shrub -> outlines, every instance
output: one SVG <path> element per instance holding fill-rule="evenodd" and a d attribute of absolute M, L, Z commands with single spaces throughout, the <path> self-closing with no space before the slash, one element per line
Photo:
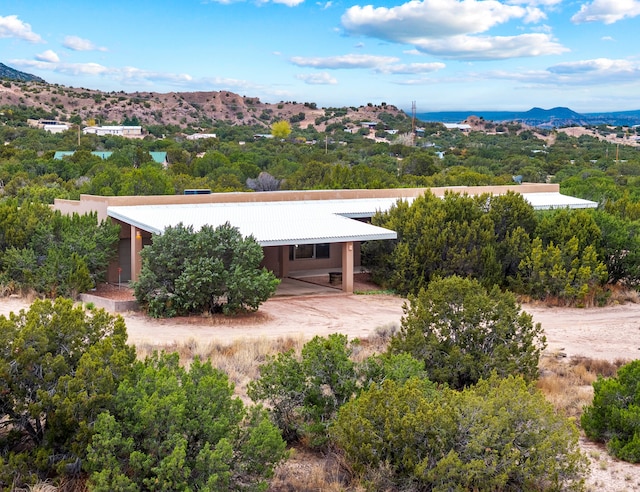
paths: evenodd
<path fill-rule="evenodd" d="M 582 427 L 589 438 L 597 441 L 606 443 L 610 452 L 615 456 L 623 460 L 636 463 L 640 461 L 640 359 L 621 367 L 618 371 L 617 377 L 609 378 L 600 378 L 593 383 L 594 397 L 592 405 L 586 407 L 581 418 Z"/>
<path fill-rule="evenodd" d="M 266 363 L 261 366 L 259 378 L 249 383 L 248 394 L 253 400 L 266 402 L 274 421 L 280 428 L 288 441 L 301 440 L 311 447 L 324 447 L 328 442 L 327 429 L 340 407 L 350 400 L 364 388 L 378 384 L 387 379 L 403 381 L 415 376 L 424 376 L 423 363 L 414 359 L 409 354 L 372 356 L 358 364 L 350 359 L 357 342 L 349 342 L 345 335 L 333 334 L 326 338 L 317 336 L 305 344 L 300 357 L 296 356 L 292 350 L 267 358 Z"/>
<path fill-rule="evenodd" d="M 33 481 L 31 475 L 42 479 L 77 467 L 85 455 L 86 446 L 91 436 L 93 423 L 100 412 L 109 408 L 119 382 L 131 368 L 135 357 L 135 349 L 126 344 L 126 330 L 122 318 L 109 315 L 103 309 L 88 313 L 68 299 L 57 298 L 55 302 L 36 300 L 27 311 L 0 317 L 0 426 L 0 448 L 6 461 L 0 461 L 0 488 L 12 483 L 18 486 L 21 477 Z"/>
<path fill-rule="evenodd" d="M 233 396 L 233 387 L 229 383 L 226 375 L 212 368 L 211 364 L 194 360 L 188 372 L 180 366 L 178 354 L 156 354 L 138 363 L 130 377 L 120 384 L 115 398 L 116 404 L 113 411 L 100 414 L 95 425 L 95 434 L 88 448 L 88 467 L 91 472 L 90 482 L 93 491 L 132 490 L 266 490 L 266 479 L 272 476 L 275 465 L 286 457 L 285 444 L 276 427 L 271 424 L 265 411 L 259 407 L 246 408 L 239 398 Z"/>
<path fill-rule="evenodd" d="M 142 267 L 139 279 L 134 285 L 136 299 L 148 309 L 150 315 L 158 317 L 168 317 L 208 311 L 228 314 L 259 309 L 259 305 L 273 295 L 279 282 L 271 272 L 258 268 L 263 256 L 261 246 L 251 237 L 243 238 L 237 229 L 227 224 L 215 228 L 206 226 L 194 233 L 192 227 L 186 227 L 181 224 L 166 229 L 163 234 L 155 237 L 153 243 L 141 251 Z"/>
<path fill-rule="evenodd" d="M 350 399 L 356 391 L 356 375 L 355 364 L 349 359 L 353 348 L 345 335 L 333 334 L 326 338 L 317 336 L 303 346 L 300 360 L 290 351 L 281 354 L 269 359 L 260 369 L 260 377 L 249 384 L 248 395 L 255 401 L 267 401 L 275 422 L 281 428 L 286 439 L 293 441 L 304 437 L 310 446 L 317 447 L 326 444 L 326 428 L 340 406 Z"/>
<path fill-rule="evenodd" d="M 578 447 L 578 431 L 571 421 L 555 414 L 549 403 L 520 377 L 512 377 L 502 380 L 495 375 L 461 392 L 448 389 L 439 389 L 430 381 L 413 378 L 402 384 L 388 379 L 380 387 L 372 386 L 358 397 L 341 408 L 330 432 L 338 446 L 344 450 L 348 462 L 361 477 L 375 489 L 379 484 L 369 482 L 379 479 L 379 470 L 386 469 L 385 478 L 401 489 L 443 491 L 457 490 L 494 491 L 510 491 L 533 490 L 541 491 L 582 490 L 586 462 Z"/>
<path fill-rule="evenodd" d="M 540 324 L 534 324 L 530 315 L 521 311 L 512 293 L 501 291 L 497 286 L 487 292 L 477 280 L 454 277 L 434 280 L 416 296 L 410 296 L 400 332 L 392 338 L 389 350 L 393 353 L 407 352 L 417 359 L 425 361 L 425 371 L 434 382 L 446 383 L 455 388 L 463 388 L 491 375 L 494 371 L 499 375 L 521 374 L 528 382 L 537 378 L 539 357 L 546 344 Z"/>

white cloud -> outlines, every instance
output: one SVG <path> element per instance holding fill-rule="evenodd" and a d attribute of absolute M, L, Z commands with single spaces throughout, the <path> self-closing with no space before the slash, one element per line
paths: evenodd
<path fill-rule="evenodd" d="M 475 74 L 477 78 L 494 79 L 506 79 L 540 86 L 553 85 L 578 86 L 599 85 L 606 86 L 636 82 L 640 76 L 640 62 L 633 62 L 628 60 L 601 58 L 560 63 L 543 70 L 514 72 L 494 71 L 483 74 Z"/>
<path fill-rule="evenodd" d="M 425 39 L 415 43 L 416 48 L 421 52 L 446 58 L 469 60 L 494 60 L 521 57 L 530 57 L 560 54 L 569 50 L 553 40 L 548 34 L 540 33 L 532 33 L 513 36 L 497 36 L 493 37 L 483 36 L 455 36 L 443 39 Z"/>
<path fill-rule="evenodd" d="M 47 50 L 35 56 L 36 60 L 45 62 L 56 63 L 60 61 L 59 56 L 52 50 Z"/>
<path fill-rule="evenodd" d="M 577 24 L 589 22 L 602 22 L 605 24 L 612 24 L 618 21 L 628 18 L 632 18 L 640 15 L 640 0 L 594 0 L 593 2 L 582 5 L 579 12 L 572 17 L 571 21 Z"/>
<path fill-rule="evenodd" d="M 613 37 L 609 36 L 605 36 L 601 37 L 601 40 L 604 41 L 615 41 L 615 39 Z"/>
<path fill-rule="evenodd" d="M 15 15 L 10 15 L 8 16 L 0 16 L 0 38 L 15 38 L 24 40 L 33 43 L 40 43 L 44 42 L 40 36 L 32 31 L 30 24 L 23 22 Z"/>
<path fill-rule="evenodd" d="M 100 78 L 100 82 L 95 82 L 96 86 L 115 85 L 116 87 L 129 86 L 139 89 L 145 87 L 152 91 L 157 83 L 189 90 L 227 90 L 240 93 L 250 93 L 255 95 L 272 97 L 278 100 L 291 96 L 291 94 L 273 87 L 257 84 L 246 80 L 218 77 L 201 78 L 195 79 L 188 74 L 181 74 L 143 70 L 135 67 L 108 67 L 95 63 L 58 63 L 19 59 L 9 60 L 12 66 L 28 69 L 33 68 L 71 76 L 75 78 L 86 77 Z"/>
<path fill-rule="evenodd" d="M 290 60 L 294 65 L 302 67 L 308 67 L 324 69 L 342 69 L 365 68 L 377 68 L 386 65 L 398 62 L 398 58 L 392 57 L 372 55 L 354 54 L 345 55 L 330 57 L 292 57 Z"/>
<path fill-rule="evenodd" d="M 559 4 L 564 0 L 509 0 L 508 3 L 517 5 L 519 4 L 523 5 L 536 6 L 540 6 L 551 7 Z"/>
<path fill-rule="evenodd" d="M 409 43 L 425 38 L 444 38 L 457 35 L 485 32 L 495 26 L 516 19 L 542 17 L 543 13 L 537 14 L 535 8 L 527 9 L 519 6 L 507 5 L 495 0 L 413 0 L 399 6 L 390 8 L 382 7 L 375 8 L 371 5 L 363 6 L 354 6 L 348 9 L 342 17 L 342 24 L 349 33 L 369 36 L 394 42 Z"/>
<path fill-rule="evenodd" d="M 41 70 L 45 70 L 70 75 L 97 75 L 110 72 L 108 68 L 96 63 L 56 63 L 39 59 L 35 61 L 29 60 L 13 60 L 12 64 L 22 67 L 36 68 Z"/>
<path fill-rule="evenodd" d="M 304 0 L 271 0 L 272 2 L 273 3 L 278 4 L 282 4 L 290 7 L 294 7 L 304 2 Z"/>
<path fill-rule="evenodd" d="M 187 74 L 176 74 L 161 72 L 148 71 L 132 67 L 114 68 L 106 67 L 97 63 L 58 63 L 51 60 L 38 59 L 37 61 L 27 60 L 13 60 L 11 63 L 17 66 L 28 68 L 34 68 L 72 76 L 102 76 L 125 83 L 146 83 L 158 81 L 161 82 L 184 83 L 193 80 L 191 76 Z"/>
<path fill-rule="evenodd" d="M 381 66 L 375 69 L 376 72 L 390 74 L 411 74 L 432 73 L 443 69 L 447 66 L 444 63 L 436 62 L 430 63 L 420 63 L 402 64 Z"/>
<path fill-rule="evenodd" d="M 576 74 L 587 74 L 597 75 L 595 74 L 606 75 L 615 74 L 619 76 L 624 74 L 637 76 L 640 75 L 640 64 L 625 60 L 617 59 L 599 58 L 594 59 L 560 63 L 553 66 L 547 69 L 552 73 L 567 75 Z"/>
<path fill-rule="evenodd" d="M 329 74 L 325 72 L 309 74 L 300 74 L 296 75 L 296 78 L 310 85 L 333 85 L 337 84 L 337 80 Z"/>
<path fill-rule="evenodd" d="M 89 40 L 81 38 L 77 36 L 67 36 L 64 38 L 63 45 L 64 47 L 73 51 L 107 51 L 107 49 L 102 47 L 97 47 L 94 43 Z"/>
<path fill-rule="evenodd" d="M 535 33 L 510 36 L 478 36 L 494 27 L 513 20 L 520 20 L 525 23 L 536 23 L 546 19 L 546 14 L 534 5 L 540 4 L 551 5 L 553 0 L 523 2 L 524 6 L 507 4 L 494 0 L 413 0 L 396 7 L 355 6 L 348 9 L 342 17 L 342 24 L 347 33 L 372 37 L 391 42 L 412 45 L 421 52 L 445 57 L 472 60 L 487 60 L 563 53 L 567 50 L 546 34 Z"/>

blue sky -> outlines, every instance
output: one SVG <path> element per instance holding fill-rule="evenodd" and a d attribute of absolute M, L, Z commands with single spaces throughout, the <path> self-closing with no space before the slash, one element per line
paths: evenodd
<path fill-rule="evenodd" d="M 375 0 L 319 0 L 140 0 L 96 2 L 57 0 L 0 0 L 0 62 L 39 76 L 52 83 L 108 91 L 145 91 L 166 92 L 227 90 L 273 103 L 281 101 L 315 102 L 321 107 L 389 103 L 409 111 L 414 100 L 418 112 L 465 110 L 526 110 L 534 107 L 566 106 L 584 112 L 640 109 L 640 0 Z"/>

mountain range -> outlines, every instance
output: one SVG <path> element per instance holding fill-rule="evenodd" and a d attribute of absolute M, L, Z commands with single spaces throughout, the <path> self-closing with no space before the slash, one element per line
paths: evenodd
<path fill-rule="evenodd" d="M 171 123 L 183 122 L 196 123 L 200 118 L 222 119 L 238 124 L 268 124 L 275 118 L 299 118 L 302 127 L 315 122 L 318 126 L 318 118 L 324 119 L 322 126 L 337 121 L 339 116 L 348 116 L 357 119 L 379 121 L 379 113 L 386 112 L 397 114 L 402 112 L 392 105 L 354 108 L 346 108 L 347 113 L 337 112 L 329 117 L 312 103 L 287 102 L 276 105 L 262 103 L 256 98 L 249 98 L 228 92 L 204 92 L 160 94 L 156 93 L 138 93 L 132 94 L 116 93 L 123 107 L 118 110 L 117 104 L 107 103 L 107 98 L 115 94 L 89 90 L 68 88 L 67 94 L 73 97 L 84 96 L 96 105 L 82 103 L 87 112 L 86 118 L 100 110 L 98 115 L 106 120 L 117 120 L 130 113 L 145 123 L 158 123 L 158 114 L 172 106 L 166 99 L 179 99 L 177 108 L 172 108 Z M 557 107 L 550 109 L 536 107 L 524 112 L 502 111 L 461 111 L 417 113 L 415 117 L 424 122 L 459 123 L 473 116 L 498 123 L 507 122 L 518 122 L 537 128 L 554 128 L 572 126 L 595 126 L 599 125 L 632 126 L 640 124 L 640 110 L 592 113 L 578 113 L 566 107 Z M 47 85 L 42 78 L 12 68 L 0 62 L 0 79 L 18 82 L 34 82 Z M 14 104 L 26 98 L 20 87 L 15 87 L 8 93 L 0 94 L 0 103 Z M 209 111 L 201 111 L 207 103 L 218 97 L 219 106 Z M 143 104 L 146 110 L 132 111 L 131 101 Z M 50 110 L 42 97 L 41 102 L 31 105 Z M 58 95 L 56 108 L 65 102 Z M 154 101 L 158 104 L 151 107 Z M 247 118 L 252 113 L 253 118 Z"/>
<path fill-rule="evenodd" d="M 1 63 L 0 64 L 0 79 L 4 79 L 20 81 L 27 82 L 33 81 L 45 83 L 45 80 L 41 78 L 31 74 L 19 71 Z"/>
<path fill-rule="evenodd" d="M 461 123 L 471 116 L 474 116 L 498 123 L 507 122 L 519 122 L 530 126 L 542 128 L 554 128 L 572 126 L 595 126 L 600 125 L 623 126 L 632 126 L 640 124 L 640 110 L 613 112 L 587 113 L 578 113 L 566 107 L 557 107 L 550 109 L 535 107 L 525 112 L 497 111 L 464 111 L 419 113 L 415 115 L 420 121 L 450 123 Z"/>

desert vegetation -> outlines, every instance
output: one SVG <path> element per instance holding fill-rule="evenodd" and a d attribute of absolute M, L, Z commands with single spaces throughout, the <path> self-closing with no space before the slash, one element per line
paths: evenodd
<path fill-rule="evenodd" d="M 545 354 L 543 332 L 520 308 L 517 297 L 573 306 L 604 306 L 621 290 L 635 291 L 639 282 L 640 158 L 636 148 L 623 146 L 614 160 L 604 141 L 505 125 L 500 133 L 450 131 L 437 124 L 418 122 L 424 131 L 408 139 L 412 121 L 391 107 L 318 109 L 314 104 L 283 103 L 274 108 L 230 93 L 200 94 L 204 101 L 173 93 L 171 103 L 153 94 L 124 95 L 20 83 L 21 100 L 6 99 L 0 110 L 0 283 L 5 294 L 33 292 L 40 298 L 28 310 L 0 320 L 0 484 L 5 490 L 50 485 L 62 490 L 304 490 L 584 490 L 588 458 L 579 445 L 579 423 L 589 437 L 606 443 L 614 455 L 637 462 L 637 366 L 629 361 L 567 360 Z M 500 197 L 453 195 L 437 198 L 428 193 L 410 205 L 401 202 L 374 222 L 398 231 L 398 241 L 368 246 L 363 253 L 375 279 L 385 288 L 408 298 L 401 328 L 367 339 L 348 339 L 346 335 L 205 346 L 195 343 L 165 347 L 131 347 L 122 318 L 72 304 L 70 298 L 94 285 L 103 275 L 119 231 L 93 216 L 61 217 L 47 207 L 56 198 L 76 198 L 82 193 L 112 195 L 181 193 L 187 188 L 235 191 L 257 189 L 258 180 L 283 189 L 418 187 L 513 183 L 514 176 L 523 181 L 560 183 L 563 192 L 599 202 L 598 210 L 534 211 L 517 193 Z M 275 289 L 275 278 L 255 268 L 259 261 L 254 243 L 227 227 L 198 234 L 177 228 L 145 250 L 146 263 L 135 293 L 152 316 L 255 310 Z M 77 129 L 54 135 L 25 124 L 31 117 L 58 118 L 71 122 L 142 123 L 147 136 L 141 140 L 79 135 Z M 152 161 L 149 151 L 167 151 L 168 168 Z M 186 140 L 186 135 L 201 131 L 217 134 L 216 139 Z M 378 120 L 377 141 L 359 123 Z M 279 121 L 275 139 L 253 139 Z M 301 456 L 318 465 L 302 473 L 295 470 Z M 73 156 L 55 160 L 55 150 L 76 150 Z M 112 151 L 105 161 L 90 152 Z M 398 137 L 384 136 L 390 128 L 399 130 Z"/>

